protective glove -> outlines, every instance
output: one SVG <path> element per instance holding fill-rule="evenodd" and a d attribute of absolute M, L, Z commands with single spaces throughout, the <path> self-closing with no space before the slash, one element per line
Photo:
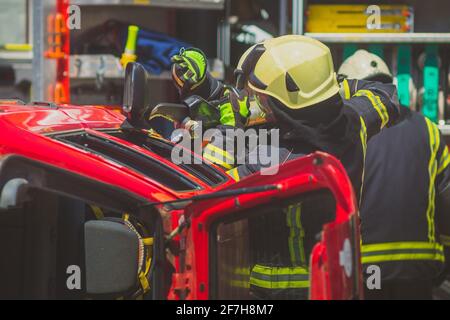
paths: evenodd
<path fill-rule="evenodd" d="M 184 49 L 183 47 L 178 55 L 173 56 L 171 59 L 172 63 L 172 77 L 176 86 L 179 90 L 182 97 L 188 96 L 194 94 L 194 91 L 202 85 L 205 81 L 207 73 L 207 59 L 204 53 L 200 49 L 194 48 Z"/>
<path fill-rule="evenodd" d="M 220 114 L 220 123 L 225 126 L 240 128 L 244 128 L 248 120 L 250 114 L 249 109 L 249 102 L 248 93 L 244 90 L 239 92 L 235 90 L 228 90 L 225 92 L 225 96 L 222 100 L 219 106 Z"/>

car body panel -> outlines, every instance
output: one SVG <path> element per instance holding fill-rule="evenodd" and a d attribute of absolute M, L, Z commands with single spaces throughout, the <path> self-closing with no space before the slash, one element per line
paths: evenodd
<path fill-rule="evenodd" d="M 189 270 L 180 267 L 180 258 L 172 259 L 176 269 L 169 298 L 180 299 L 179 291 L 190 291 L 182 298 L 191 299 L 208 299 L 209 268 L 208 234 L 211 224 L 226 215 L 232 215 L 243 209 L 261 205 L 271 201 L 272 197 L 282 199 L 302 193 L 324 188 L 331 190 L 338 203 L 335 222 L 325 226 L 323 240 L 318 246 L 322 248 L 321 254 L 331 248 L 331 244 L 327 242 L 327 232 L 338 237 L 340 241 L 353 232 L 347 225 L 357 212 L 355 197 L 349 180 L 342 165 L 334 158 L 321 152 L 286 163 L 280 167 L 278 175 L 266 176 L 256 174 L 236 183 L 230 178 L 217 187 L 210 187 L 175 164 L 150 151 L 107 134 L 103 130 L 118 130 L 126 118 L 115 110 L 97 106 L 40 106 L 0 105 L 0 158 L 9 155 L 18 155 L 45 163 L 132 192 L 153 202 L 165 202 L 218 191 L 272 184 L 279 186 L 279 190 L 255 194 L 248 194 L 230 198 L 204 201 L 191 204 L 184 210 L 180 209 L 174 210 L 161 205 L 157 206 L 163 217 L 165 232 L 169 233 L 175 229 L 183 216 L 191 219 L 191 226 L 182 236 L 185 242 L 185 257 L 181 261 L 184 266 L 189 266 Z M 139 173 L 100 156 L 56 140 L 51 135 L 77 131 L 84 131 L 109 139 L 152 158 L 191 179 L 201 186 L 201 190 L 185 192 L 176 192 Z M 329 298 L 346 299 L 351 297 L 348 281 L 342 277 L 342 267 L 329 264 L 334 268 L 331 277 L 335 276 L 339 285 L 331 284 L 327 278 L 331 275 L 318 266 L 313 270 L 312 281 L 322 287 L 311 298 Z M 336 262 L 336 251 L 328 255 L 328 261 Z M 360 271 L 360 266 L 356 265 L 354 269 Z M 338 292 L 333 296 L 328 292 Z M 316 258 L 320 256 L 315 249 Z M 359 245 L 355 249 L 359 254 Z"/>
<path fill-rule="evenodd" d="M 191 217 L 191 227 L 185 236 L 186 246 L 186 271 L 174 275 L 174 285 L 171 298 L 176 299 L 180 292 L 190 292 L 186 295 L 187 299 L 209 299 L 210 265 L 209 246 L 210 226 L 216 221 L 225 215 L 236 215 L 244 209 L 263 205 L 275 199 L 284 199 L 300 194 L 322 189 L 330 189 L 336 200 L 336 220 L 324 226 L 322 237 L 312 255 L 312 278 L 311 287 L 315 288 L 311 294 L 311 299 L 347 299 L 360 298 L 362 293 L 361 286 L 361 266 L 359 256 L 359 243 L 357 217 L 357 206 L 353 188 L 343 166 L 332 156 L 320 152 L 288 162 L 281 167 L 277 175 L 267 176 L 255 174 L 228 188 L 234 189 L 259 185 L 277 185 L 280 190 L 243 195 L 234 198 L 220 199 L 196 203 L 187 208 L 187 215 Z M 344 266 L 340 266 L 340 253 L 346 239 L 351 241 L 354 259 L 353 264 L 353 272 L 351 276 L 345 275 Z M 323 263 L 318 266 L 318 260 L 323 259 Z M 354 282 L 355 274 L 358 280 Z M 334 244 L 330 239 L 335 240 Z"/>
<path fill-rule="evenodd" d="M 109 136 L 107 138 L 162 162 L 170 168 L 187 176 L 203 188 L 202 190 L 187 192 L 177 192 L 163 186 L 159 183 L 146 177 L 141 174 L 102 157 L 76 148 L 50 138 L 49 135 L 66 132 L 85 131 L 93 133 L 99 136 L 107 136 L 100 130 L 115 130 L 119 129 L 125 118 L 116 112 L 106 108 L 91 106 L 78 107 L 72 106 L 63 106 L 53 109 L 41 107 L 11 105 L 13 106 L 0 106 L 0 124 L 2 131 L 0 138 L 0 154 L 18 154 L 59 166 L 101 180 L 106 183 L 115 183 L 137 193 L 156 201 L 167 201 L 213 191 L 213 189 L 175 164 L 162 158 L 158 155 L 122 140 Z M 141 180 L 146 187 L 136 187 L 137 184 L 126 184 L 126 179 L 117 179 L 107 174 L 109 170 Z M 224 185 L 233 183 L 230 178 Z M 101 170 L 104 164 L 106 170 Z"/>

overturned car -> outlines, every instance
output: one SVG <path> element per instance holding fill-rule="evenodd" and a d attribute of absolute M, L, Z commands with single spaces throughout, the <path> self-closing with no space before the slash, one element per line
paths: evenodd
<path fill-rule="evenodd" d="M 174 144 L 139 127 L 136 115 L 141 116 L 146 98 L 133 86 L 127 101 L 142 107 L 130 106 L 127 117 L 106 107 L 58 105 L 47 103 L 26 104 L 12 101 L 0 103 L 0 250 L 2 257 L 0 268 L 0 298 L 58 299 L 164 299 L 182 300 L 207 299 L 253 299 L 261 297 L 254 285 L 257 280 L 281 293 L 276 298 L 292 298 L 280 283 L 294 281 L 306 288 L 310 299 L 362 299 L 359 228 L 356 203 L 351 184 L 341 164 L 333 157 L 323 153 L 317 153 L 283 164 L 276 175 L 266 176 L 257 173 L 237 183 L 220 169 L 205 161 L 188 164 L 174 164 L 171 159 Z M 320 221 L 320 229 L 308 232 L 309 245 L 305 253 L 309 262 L 309 273 L 299 274 L 299 279 L 274 279 L 254 276 L 261 263 L 278 263 L 284 258 L 272 258 L 287 248 L 283 241 L 277 241 L 279 233 L 289 228 L 285 213 L 292 206 L 300 203 L 306 209 L 303 214 Z"/>

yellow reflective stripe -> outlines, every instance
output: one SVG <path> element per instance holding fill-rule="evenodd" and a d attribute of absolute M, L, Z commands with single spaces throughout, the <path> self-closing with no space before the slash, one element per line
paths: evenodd
<path fill-rule="evenodd" d="M 295 234 L 293 237 L 293 232 L 295 232 L 295 230 L 293 230 L 292 219 L 293 205 L 292 205 L 288 207 L 286 215 L 287 222 L 287 226 L 288 226 L 290 230 L 290 234 L 288 240 L 289 253 L 291 261 L 291 263 L 295 265 L 295 252 L 294 241 L 293 241 Z"/>
<path fill-rule="evenodd" d="M 375 95 L 371 91 L 367 90 L 360 90 L 353 96 L 364 96 L 368 98 L 374 108 L 377 112 L 381 120 L 381 129 L 386 126 L 389 120 L 389 116 L 387 110 L 385 106 L 382 102 L 379 96 Z"/>
<path fill-rule="evenodd" d="M 289 227 L 290 233 L 289 237 L 288 238 L 288 243 L 289 253 L 292 265 L 293 264 L 295 264 L 295 251 L 292 233 L 293 232 L 292 227 L 292 211 L 293 206 L 292 205 L 287 208 L 286 217 L 287 226 Z"/>
<path fill-rule="evenodd" d="M 432 209 L 430 215 L 430 221 L 432 230 L 431 234 L 433 238 L 429 241 L 436 241 L 436 233 L 435 229 L 436 225 L 435 221 L 436 207 L 436 188 L 435 184 L 437 176 L 438 164 L 438 158 L 437 160 L 439 148 L 441 144 L 440 137 L 440 132 L 438 127 L 433 122 L 433 126 L 436 140 L 435 159 L 433 166 L 433 182 L 431 198 L 432 204 Z"/>
<path fill-rule="evenodd" d="M 362 144 L 364 152 L 364 156 L 365 155 L 367 148 L 367 128 L 364 120 L 362 116 L 360 116 L 361 127 L 360 134 Z"/>
<path fill-rule="evenodd" d="M 150 285 L 149 281 L 147 277 L 150 271 L 151 266 L 152 262 L 152 254 L 154 242 L 154 238 L 143 238 L 141 239 L 146 249 L 145 266 L 145 270 L 141 271 L 139 274 L 139 281 L 143 290 L 144 294 L 148 292 L 150 289 Z"/>
<path fill-rule="evenodd" d="M 250 275 L 250 268 L 235 268 L 233 272 L 235 275 L 239 275 L 248 276 Z"/>
<path fill-rule="evenodd" d="M 146 238 L 142 239 L 145 246 L 152 246 L 154 243 L 154 238 Z"/>
<path fill-rule="evenodd" d="M 100 220 L 104 218 L 104 214 L 101 208 L 93 205 L 90 206 L 90 207 L 92 210 L 97 220 Z"/>
<path fill-rule="evenodd" d="M 416 241 L 418 242 L 396 242 L 376 244 L 368 244 L 362 246 L 362 253 L 382 251 L 396 250 L 415 249 L 427 249 L 432 250 L 443 251 L 443 246 L 438 243 L 422 242 Z"/>
<path fill-rule="evenodd" d="M 428 237 L 430 242 L 435 242 L 435 227 L 434 223 L 435 207 L 435 182 L 437 171 L 437 160 L 436 158 L 440 143 L 440 138 L 438 128 L 427 118 L 425 118 L 428 130 L 429 135 L 430 147 L 430 157 L 428 169 L 429 173 L 428 205 L 427 210 L 428 233 Z"/>
<path fill-rule="evenodd" d="M 231 170 L 233 167 L 233 165 L 227 163 L 217 158 L 216 158 L 210 154 L 206 153 L 202 157 L 209 161 L 215 164 L 217 164 L 225 168 L 226 169 Z"/>
<path fill-rule="evenodd" d="M 345 78 L 343 82 L 344 92 L 344 96 L 346 100 L 350 99 L 351 98 L 351 94 L 349 85 L 347 80 Z"/>
<path fill-rule="evenodd" d="M 148 292 L 150 288 L 150 284 L 147 278 L 145 273 L 143 272 L 142 271 L 139 275 L 139 280 L 144 293 L 146 293 Z"/>
<path fill-rule="evenodd" d="M 230 280 L 229 284 L 230 284 L 231 287 L 239 288 L 248 289 L 250 288 L 250 284 L 249 281 L 243 280 Z"/>
<path fill-rule="evenodd" d="M 444 150 L 441 156 L 439 163 L 439 167 L 437 173 L 437 175 L 441 174 L 448 166 L 450 163 L 450 157 L 449 153 L 448 148 L 449 147 L 445 146 Z"/>
<path fill-rule="evenodd" d="M 273 267 L 261 265 L 255 265 L 252 270 L 252 272 L 273 276 L 280 275 L 309 275 L 309 271 L 304 267 Z"/>
<path fill-rule="evenodd" d="M 276 282 L 262 280 L 253 278 L 250 279 L 250 284 L 259 287 L 267 289 L 287 289 L 291 288 L 296 289 L 303 289 L 309 288 L 310 284 L 309 281 L 274 281 Z"/>
<path fill-rule="evenodd" d="M 296 211 L 296 217 L 297 225 L 299 229 L 299 234 L 298 241 L 300 252 L 300 262 L 302 265 L 306 264 L 305 252 L 304 245 L 304 241 L 303 241 L 305 234 L 301 221 L 301 203 L 297 206 Z"/>
<path fill-rule="evenodd" d="M 234 158 L 231 154 L 224 150 L 220 148 L 215 146 L 212 144 L 208 144 L 205 148 L 204 154 L 205 152 L 208 153 L 210 153 L 207 151 L 211 151 L 213 155 L 214 154 L 217 155 L 217 154 L 230 161 L 232 162 L 230 163 L 234 163 Z"/>
<path fill-rule="evenodd" d="M 227 171 L 227 174 L 231 176 L 236 182 L 239 182 L 240 180 L 238 168 L 234 168 L 234 169 Z"/>
<path fill-rule="evenodd" d="M 365 172 L 365 165 L 367 150 L 367 128 L 364 120 L 362 116 L 360 116 L 361 127 L 360 132 L 360 136 L 363 152 L 363 163 L 361 181 L 360 195 L 360 199 L 359 203 L 361 206 L 362 195 L 364 186 Z"/>
<path fill-rule="evenodd" d="M 374 95 L 377 103 L 381 106 L 383 115 L 384 115 L 385 119 L 382 126 L 383 127 L 387 125 L 389 121 L 389 115 L 386 107 L 381 100 L 381 99 L 378 95 Z"/>
<path fill-rule="evenodd" d="M 392 261 L 411 260 L 430 260 L 443 262 L 445 259 L 442 245 L 438 243 L 420 242 L 396 242 L 394 243 L 373 244 L 367 245 L 363 245 L 361 250 L 362 256 L 362 263 L 365 264 L 371 263 Z"/>
<path fill-rule="evenodd" d="M 416 260 L 429 260 L 443 262 L 446 260 L 443 254 L 423 254 L 419 253 L 417 254 L 397 254 L 379 255 L 375 256 L 361 257 L 362 264 L 376 263 L 383 262 L 393 261 Z"/>
<path fill-rule="evenodd" d="M 306 264 L 304 245 L 303 237 L 304 239 L 304 231 L 303 227 L 301 223 L 301 203 L 298 204 L 289 206 L 287 210 L 286 217 L 287 226 L 288 226 L 290 230 L 290 234 L 288 240 L 289 251 L 292 264 L 297 266 Z"/>
<path fill-rule="evenodd" d="M 443 245 L 448 247 L 449 245 L 450 247 L 450 236 L 442 235 L 440 235 L 440 238 L 441 242 Z"/>
<path fill-rule="evenodd" d="M 175 120 L 166 115 L 158 113 L 159 114 L 151 115 L 149 118 L 149 120 L 152 120 L 158 118 L 162 118 L 169 121 L 170 122 L 175 123 Z"/>

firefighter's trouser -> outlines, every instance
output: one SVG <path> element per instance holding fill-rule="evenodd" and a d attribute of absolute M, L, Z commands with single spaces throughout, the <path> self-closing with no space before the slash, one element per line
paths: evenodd
<path fill-rule="evenodd" d="M 299 203 L 294 205 L 289 206 L 284 212 L 286 216 L 286 224 L 289 230 L 289 236 L 287 240 L 289 249 L 290 264 L 287 266 L 273 266 L 261 263 L 254 266 L 251 271 L 250 278 L 250 285 L 252 293 L 256 298 L 265 299 L 289 299 L 304 300 L 308 298 L 309 282 L 309 273 L 307 265 L 307 260 L 305 256 L 304 239 L 305 235 L 301 220 L 301 211 L 302 205 Z"/>
<path fill-rule="evenodd" d="M 252 294 L 255 298 L 262 299 L 276 300 L 280 299 L 289 299 L 304 300 L 308 298 L 309 280 L 309 273 L 306 267 L 279 267 L 273 266 L 255 265 L 251 271 L 250 278 L 250 286 Z"/>

